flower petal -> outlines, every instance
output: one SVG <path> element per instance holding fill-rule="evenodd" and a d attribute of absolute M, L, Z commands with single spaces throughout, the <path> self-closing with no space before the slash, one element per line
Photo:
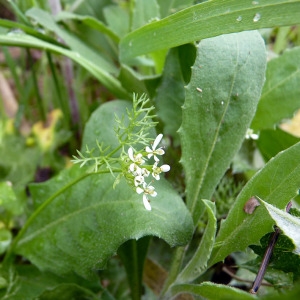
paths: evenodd
<path fill-rule="evenodd" d="M 128 150 L 128 156 L 132 162 L 133 160 L 134 162 L 133 149 L 131 146 Z"/>
<path fill-rule="evenodd" d="M 152 153 L 153 152 L 151 148 L 148 146 L 146 146 L 145 150 L 147 151 L 145 152 Z"/>
<path fill-rule="evenodd" d="M 160 168 L 161 171 L 164 172 L 168 172 L 170 170 L 170 166 L 166 164 L 164 166 L 163 164 Z"/>
<path fill-rule="evenodd" d="M 152 148 L 154 151 L 162 139 L 163 135 L 164 134 L 159 134 L 156 138 L 152 146 Z"/>
<path fill-rule="evenodd" d="M 151 211 L 151 206 L 148 199 L 146 195 L 143 195 L 143 201 L 144 207 L 147 209 L 145 210 Z"/>
<path fill-rule="evenodd" d="M 135 186 L 136 186 L 140 185 L 144 183 L 144 177 L 140 175 L 139 175 L 134 178 L 134 182 Z"/>
<path fill-rule="evenodd" d="M 136 190 L 137 193 L 140 194 L 144 192 L 144 189 L 140 188 L 142 187 L 137 187 Z"/>
<path fill-rule="evenodd" d="M 160 175 L 159 174 L 155 174 L 153 171 L 152 175 L 156 180 L 160 180 Z"/>

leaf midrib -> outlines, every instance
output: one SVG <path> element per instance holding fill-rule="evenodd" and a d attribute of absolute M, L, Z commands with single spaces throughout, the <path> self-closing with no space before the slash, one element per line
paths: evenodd
<path fill-rule="evenodd" d="M 237 73 L 238 65 L 238 59 L 236 59 L 236 63 L 235 66 L 236 72 L 234 72 L 234 76 L 233 77 L 232 82 L 228 96 L 226 100 L 226 105 L 223 113 L 219 123 L 212 143 L 211 148 L 204 167 L 203 172 L 199 181 L 192 203 L 191 212 L 193 216 L 196 205 L 204 180 L 209 164 L 217 143 L 219 133 L 229 106 L 230 104 L 230 100 L 233 89 L 234 86 Z M 240 54 L 238 41 L 236 41 L 236 43 L 238 51 L 236 51 L 236 58 L 239 58 Z"/>

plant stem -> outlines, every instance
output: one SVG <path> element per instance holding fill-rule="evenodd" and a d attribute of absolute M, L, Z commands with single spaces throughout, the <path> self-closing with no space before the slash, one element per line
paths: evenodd
<path fill-rule="evenodd" d="M 252 294 L 256 294 L 261 284 L 267 268 L 268 264 L 273 252 L 274 247 L 278 238 L 280 233 L 280 229 L 278 228 L 277 227 L 271 238 L 265 253 L 259 270 L 256 277 L 255 281 L 254 281 L 251 289 L 249 292 Z M 293 203 L 289 202 L 286 208 L 286 212 L 290 212 L 289 211 L 291 207 Z"/>

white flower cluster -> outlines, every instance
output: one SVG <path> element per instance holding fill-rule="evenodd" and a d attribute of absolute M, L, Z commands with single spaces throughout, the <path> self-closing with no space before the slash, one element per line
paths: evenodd
<path fill-rule="evenodd" d="M 170 166 L 166 164 L 158 166 L 159 162 L 159 158 L 156 156 L 160 156 L 165 153 L 163 149 L 157 147 L 161 140 L 163 136 L 161 133 L 156 138 L 151 148 L 148 145 L 145 149 L 145 152 L 134 153 L 134 150 L 131 146 L 128 150 L 128 156 L 130 160 L 130 163 L 128 171 L 134 178 L 133 180 L 136 192 L 139 194 L 143 194 L 143 204 L 147 210 L 151 210 L 151 206 L 149 202 L 148 195 L 155 197 L 158 195 L 151 183 L 146 183 L 146 179 L 151 173 L 154 179 L 160 180 L 160 173 L 164 172 L 168 172 L 170 170 Z M 146 160 L 152 157 L 154 158 L 154 165 L 145 165 Z"/>

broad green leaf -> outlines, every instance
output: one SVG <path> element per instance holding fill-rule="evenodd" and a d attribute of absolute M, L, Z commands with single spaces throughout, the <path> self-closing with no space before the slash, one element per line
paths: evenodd
<path fill-rule="evenodd" d="M 145 210 L 141 196 L 135 193 L 123 179 L 113 190 L 114 179 L 111 174 L 95 174 L 85 178 L 75 185 L 71 186 L 54 198 L 50 198 L 40 206 L 30 218 L 15 242 L 14 251 L 18 254 L 23 255 L 42 270 L 49 270 L 57 274 L 73 272 L 86 277 L 92 269 L 104 268 L 108 259 L 113 255 L 121 244 L 130 239 L 138 239 L 147 235 L 159 236 L 172 246 L 186 244 L 192 236 L 192 224 L 190 216 L 181 199 L 169 184 L 164 180 L 158 181 L 155 186 L 159 195 L 151 202 L 152 212 Z M 40 192 L 57 193 L 57 189 L 51 190 L 52 182 L 56 188 L 58 183 L 62 183 L 70 181 L 70 176 L 79 175 L 82 171 L 75 167 L 68 171 L 63 173 L 49 182 L 39 185 Z"/>
<path fill-rule="evenodd" d="M 203 235 L 200 243 L 193 257 L 192 257 L 187 265 L 179 275 L 177 282 L 190 282 L 194 280 L 202 274 L 206 270 L 207 264 L 209 258 L 214 244 L 217 227 L 216 213 L 215 208 L 215 204 L 208 200 L 201 200 L 205 203 L 208 218 L 208 222 Z"/>
<path fill-rule="evenodd" d="M 21 34 L 13 33 L 15 34 L 4 35 L 0 35 L 0 45 L 23 47 L 36 48 L 44 50 L 48 50 L 68 57 L 79 64 L 87 70 L 94 76 L 116 96 L 122 98 L 128 99 L 129 96 L 126 90 L 122 87 L 120 82 L 109 73 L 100 67 L 101 66 L 76 52 L 68 50 L 64 48 L 45 42 L 41 40 L 25 34 Z"/>
<path fill-rule="evenodd" d="M 185 284 L 174 286 L 172 290 L 173 295 L 180 293 L 187 293 L 203 297 L 208 300 L 250 300 L 257 299 L 257 297 L 246 292 L 240 289 L 234 288 L 233 287 L 219 284 L 215 284 L 210 282 L 204 282 L 199 285 L 189 284 Z"/>
<path fill-rule="evenodd" d="M 37 8 L 33 6 L 33 8 L 26 12 L 26 16 L 32 18 L 36 22 L 41 25 L 46 29 L 55 32 L 73 51 L 77 53 L 81 56 L 84 57 L 90 61 L 90 63 L 95 64 L 101 67 L 104 71 L 111 73 L 117 73 L 117 68 L 110 62 L 84 43 L 72 33 L 59 26 L 55 21 L 53 17 L 47 12 Z"/>
<path fill-rule="evenodd" d="M 300 143 L 297 144 L 282 152 L 268 162 L 263 169 L 256 173 L 241 191 L 227 217 L 221 224 L 220 230 L 217 236 L 216 241 L 209 264 L 210 266 L 217 262 L 222 260 L 229 254 L 238 250 L 243 250 L 248 246 L 254 244 L 258 244 L 261 237 L 267 233 L 273 231 L 272 227 L 274 223 L 272 219 L 267 215 L 265 209 L 259 206 L 255 210 L 252 214 L 246 214 L 243 208 L 246 202 L 253 196 L 257 196 L 269 203 L 274 205 L 280 208 L 284 208 L 291 198 L 295 196 L 300 186 L 299 178 L 300 174 Z"/>
<path fill-rule="evenodd" d="M 260 131 L 259 138 L 256 142 L 258 148 L 261 153 L 266 161 L 267 161 L 273 157 L 281 151 L 285 150 L 286 149 L 300 141 L 300 139 L 278 128 L 275 130 L 267 129 Z"/>
<path fill-rule="evenodd" d="M 148 1 L 140 0 L 135 0 L 133 9 L 132 14 L 132 19 L 131 30 L 134 30 L 144 25 L 160 18 L 159 6 L 158 5 L 156 0 L 146 0 Z"/>
<path fill-rule="evenodd" d="M 96 146 L 96 141 L 103 144 L 103 148 L 109 147 L 108 151 L 110 152 L 119 146 L 119 142 L 115 132 L 117 125 L 115 122 L 115 116 L 122 118 L 122 116 L 126 116 L 126 109 L 132 109 L 132 105 L 129 101 L 119 100 L 115 100 L 104 104 L 94 111 L 87 123 L 84 132 L 82 143 L 81 151 L 85 150 L 87 145 L 89 150 L 95 149 L 93 153 L 94 156 L 100 155 L 100 154 Z M 120 154 L 119 152 L 115 154 Z"/>
<path fill-rule="evenodd" d="M 221 1 L 217 0 L 213 0 L 198 4 L 178 12 L 159 21 L 148 24 L 128 34 L 121 40 L 120 47 L 120 56 L 122 62 L 130 61 L 133 57 L 162 49 L 166 49 L 198 40 L 216 36 L 223 34 L 270 27 L 298 24 L 300 23 L 300 0 L 276 0 L 254 1 L 226 0 Z"/>
<path fill-rule="evenodd" d="M 15 240 L 11 250 L 26 257 L 34 264 L 43 270 L 50 270 L 58 274 L 67 273 L 72 271 L 86 277 L 92 269 L 104 268 L 108 259 L 116 252 L 120 245 L 129 240 L 151 235 L 164 239 L 171 246 L 186 244 L 191 237 L 193 229 L 191 217 L 182 200 L 174 189 L 163 179 L 154 183 L 158 195 L 151 200 L 152 211 L 147 211 L 144 207 L 141 195 L 138 195 L 123 179 L 114 189 L 113 185 L 116 178 L 111 175 L 108 170 L 104 170 L 105 174 L 87 174 L 76 166 L 62 172 L 55 178 L 45 183 L 32 185 L 31 192 L 34 202 L 40 204 L 24 226 Z M 90 148 L 95 147 L 97 137 L 99 143 L 110 146 L 114 149 L 116 141 L 113 130 L 117 123 L 113 120 L 115 113 L 119 115 L 126 114 L 129 104 L 125 101 L 112 101 L 102 105 L 91 118 L 91 122 L 87 126 L 83 141 L 88 144 Z"/>
<path fill-rule="evenodd" d="M 295 246 L 294 253 L 298 254 L 299 256 L 300 252 L 300 219 L 291 215 L 285 211 L 283 211 L 272 205 L 260 199 L 260 201 L 266 208 L 272 218 L 276 223 L 278 227 L 282 230 L 284 234 L 290 238 L 293 242 Z"/>
<path fill-rule="evenodd" d="M 277 58 L 272 59 L 267 65 L 266 80 L 258 106 L 257 111 L 253 120 L 251 127 L 256 130 L 267 129 L 272 129 L 284 119 L 292 117 L 296 110 L 300 108 L 300 104 L 299 100 L 300 94 L 300 87 L 299 83 L 300 79 L 300 67 L 299 63 L 300 59 L 300 47 L 299 47 L 285 51 L 284 54 Z"/>
<path fill-rule="evenodd" d="M 245 134 L 254 114 L 263 84 L 266 61 L 265 48 L 262 38 L 256 31 L 221 36 L 204 40 L 199 43 L 196 60 L 192 69 L 191 81 L 186 89 L 186 96 L 183 108 L 183 122 L 179 131 L 182 145 L 182 157 L 181 161 L 185 169 L 186 181 L 187 203 L 196 223 L 202 211 L 199 199 L 210 199 L 216 186 L 226 171 L 244 139 Z"/>
<path fill-rule="evenodd" d="M 55 16 L 55 20 L 58 22 L 64 22 L 68 20 L 73 20 L 81 22 L 85 24 L 91 28 L 96 30 L 101 33 L 105 34 L 114 41 L 117 42 L 119 41 L 119 37 L 102 22 L 99 20 L 93 17 L 86 15 L 87 16 L 82 15 L 78 15 L 67 11 L 61 11 Z"/>

